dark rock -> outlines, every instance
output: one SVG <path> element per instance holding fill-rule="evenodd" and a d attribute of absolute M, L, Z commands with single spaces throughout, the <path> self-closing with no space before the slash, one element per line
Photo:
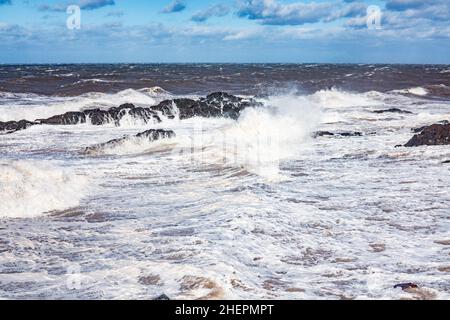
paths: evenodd
<path fill-rule="evenodd" d="M 312 135 L 314 138 L 326 136 L 333 136 L 348 137 L 360 136 L 364 135 L 360 132 L 335 132 L 335 133 L 327 131 L 320 131 L 313 133 L 313 135 Z"/>
<path fill-rule="evenodd" d="M 216 92 L 198 100 L 188 99 L 183 99 L 165 100 L 150 109 L 160 111 L 165 117 L 173 118 L 178 114 L 180 119 L 185 119 L 195 117 L 225 117 L 233 119 L 237 119 L 243 109 L 252 106 L 260 106 L 254 99 L 245 99 L 222 92 Z"/>
<path fill-rule="evenodd" d="M 410 114 L 412 114 L 414 113 L 406 110 L 404 110 L 397 108 L 392 108 L 383 110 L 378 110 L 372 111 L 377 114 L 390 113 Z"/>
<path fill-rule="evenodd" d="M 167 295 L 163 294 L 153 299 L 155 301 L 169 301 L 170 299 Z"/>
<path fill-rule="evenodd" d="M 36 124 L 55 125 L 74 125 L 86 123 L 90 123 L 93 125 L 104 125 L 109 123 L 113 123 L 118 127 L 123 118 L 128 115 L 147 124 L 152 121 L 161 122 L 159 114 L 172 119 L 178 115 L 180 119 L 185 119 L 195 117 L 225 117 L 235 119 L 239 117 L 241 111 L 246 108 L 252 106 L 261 106 L 254 99 L 245 99 L 222 92 L 216 92 L 197 100 L 183 98 L 163 101 L 156 106 L 146 107 L 137 107 L 132 104 L 124 104 L 118 107 L 114 107 L 107 110 L 99 109 L 92 109 L 75 112 L 68 112 L 60 115 L 56 115 L 46 119 L 40 119 L 33 123 L 24 121 L 16 122 L 0 123 L 0 131 L 14 132 L 20 130 L 26 129 L 28 126 Z"/>
<path fill-rule="evenodd" d="M 361 136 L 364 135 L 360 132 L 341 132 L 343 133 L 338 133 L 338 135 L 345 137 Z"/>
<path fill-rule="evenodd" d="M 81 124 L 86 122 L 86 116 L 84 113 L 80 112 L 68 112 L 62 115 L 56 115 L 47 119 L 40 119 L 36 121 L 41 124 L 52 125 L 72 125 Z"/>
<path fill-rule="evenodd" d="M 422 132 L 426 127 L 427 129 L 427 126 L 421 126 L 423 127 L 415 128 L 414 128 L 410 130 L 414 133 L 418 133 Z M 436 123 L 438 124 L 442 124 L 444 125 L 449 124 L 449 121 L 445 120 L 443 120 Z"/>
<path fill-rule="evenodd" d="M 314 132 L 313 135 L 314 138 L 326 136 L 334 136 L 335 134 L 331 132 L 327 131 L 316 131 L 318 132 Z"/>
<path fill-rule="evenodd" d="M 24 130 L 36 124 L 35 122 L 31 122 L 26 120 L 22 120 L 20 121 L 19 121 L 0 122 L 0 132 L 7 133 L 12 133 L 17 131 Z"/>
<path fill-rule="evenodd" d="M 152 129 L 133 136 L 126 136 L 118 139 L 114 139 L 104 143 L 99 144 L 89 147 L 85 149 L 85 153 L 95 153 L 102 150 L 106 148 L 112 148 L 122 144 L 128 140 L 135 138 L 136 139 L 147 139 L 151 142 L 156 140 L 172 138 L 176 136 L 172 130 Z"/>
<path fill-rule="evenodd" d="M 427 145 L 446 145 L 450 144 L 450 124 L 436 124 L 424 127 L 420 132 L 420 133 L 415 135 L 404 147 L 411 147 Z"/>
<path fill-rule="evenodd" d="M 90 109 L 79 112 L 68 112 L 64 114 L 54 116 L 50 118 L 37 120 L 40 124 L 53 125 L 73 125 L 82 124 L 88 122 L 94 125 L 104 125 L 109 123 L 113 123 L 117 126 L 120 126 L 120 121 L 124 116 L 129 115 L 134 118 L 143 121 L 147 123 L 153 120 L 157 122 L 161 122 L 161 120 L 155 111 L 149 108 L 136 107 L 132 104 L 124 104 L 118 107 L 114 107 L 107 110 L 97 109 Z"/>
<path fill-rule="evenodd" d="M 413 283 L 400 283 L 402 284 L 398 284 L 394 286 L 395 289 L 400 288 L 404 291 L 410 289 L 416 289 L 420 287 L 417 284 Z"/>
<path fill-rule="evenodd" d="M 450 160 L 445 160 L 447 161 L 443 161 L 442 164 L 450 164 Z"/>

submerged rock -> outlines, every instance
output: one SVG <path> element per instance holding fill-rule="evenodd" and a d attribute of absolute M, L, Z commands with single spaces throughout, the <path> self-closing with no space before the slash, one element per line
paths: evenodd
<path fill-rule="evenodd" d="M 427 145 L 446 145 L 450 144 L 450 124 L 432 124 L 434 125 L 424 127 L 420 132 L 420 133 L 415 135 L 409 142 L 405 144 L 405 147 L 411 147 Z"/>
<path fill-rule="evenodd" d="M 350 137 L 361 136 L 364 134 L 360 132 L 353 132 L 349 131 L 341 132 L 336 132 L 322 131 L 318 131 L 314 133 L 312 135 L 314 138 L 327 136 L 331 136 Z"/>
<path fill-rule="evenodd" d="M 416 289 L 420 287 L 417 284 L 413 283 L 402 283 L 400 284 L 396 284 L 394 287 L 395 289 L 400 288 L 404 291 L 410 289 Z"/>
<path fill-rule="evenodd" d="M 175 133 L 171 130 L 151 129 L 135 135 L 133 136 L 126 136 L 118 139 L 114 139 L 104 143 L 99 144 L 89 147 L 84 150 L 85 153 L 92 154 L 100 152 L 105 149 L 110 149 L 119 146 L 132 139 L 146 140 L 150 142 L 162 139 L 166 139 L 176 137 Z"/>
<path fill-rule="evenodd" d="M 0 132 L 7 133 L 12 133 L 17 131 L 24 130 L 36 124 L 35 122 L 31 122 L 26 120 L 22 120 L 20 121 L 19 121 L 0 122 Z"/>
<path fill-rule="evenodd" d="M 372 112 L 378 114 L 389 113 L 393 113 L 408 114 L 412 114 L 414 113 L 406 110 L 404 110 L 397 108 L 389 108 L 391 109 L 377 110 L 376 110 Z"/>

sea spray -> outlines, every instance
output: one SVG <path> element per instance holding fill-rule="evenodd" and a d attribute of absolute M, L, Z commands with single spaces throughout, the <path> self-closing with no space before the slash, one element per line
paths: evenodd
<path fill-rule="evenodd" d="M 13 162 L 0 163 L 0 217 L 21 218 L 26 218 L 35 217 L 51 211 L 64 210 L 79 205 L 81 199 L 86 195 L 87 181 L 85 177 L 77 175 L 69 170 L 60 168 L 43 162 L 29 161 L 17 161 Z"/>
<path fill-rule="evenodd" d="M 265 99 L 261 99 L 263 106 L 245 109 L 237 121 L 227 121 L 212 119 L 204 119 L 195 121 L 188 141 L 180 141 L 178 148 L 173 149 L 173 154 L 186 154 L 187 150 L 190 154 L 191 160 L 196 166 L 209 165 L 220 165 L 224 167 L 239 167 L 251 173 L 270 178 L 278 178 L 280 161 L 286 160 L 293 157 L 301 152 L 303 143 L 309 138 L 312 131 L 320 121 L 322 115 L 319 105 L 314 102 L 310 96 L 299 96 L 294 93 L 271 96 Z M 223 124 L 211 129 L 211 121 Z"/>

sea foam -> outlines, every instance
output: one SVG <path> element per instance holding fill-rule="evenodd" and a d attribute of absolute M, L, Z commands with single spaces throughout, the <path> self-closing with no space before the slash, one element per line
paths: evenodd
<path fill-rule="evenodd" d="M 19 218 L 27 218 L 36 217 L 48 212 L 68 209 L 79 205 L 80 201 L 86 193 L 87 183 L 87 179 L 67 170 L 42 162 L 20 161 L 16 162 L 0 163 L 0 217 Z"/>

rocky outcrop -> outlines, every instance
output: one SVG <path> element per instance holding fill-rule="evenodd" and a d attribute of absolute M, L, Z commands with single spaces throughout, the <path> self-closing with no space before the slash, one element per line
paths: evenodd
<path fill-rule="evenodd" d="M 413 147 L 427 145 L 431 146 L 432 145 L 450 145 L 450 124 L 432 124 L 434 125 L 423 127 L 407 144 L 406 142 L 405 147 Z"/>
<path fill-rule="evenodd" d="M 106 149 L 112 149 L 121 145 L 128 141 L 132 140 L 141 141 L 147 141 L 151 142 L 162 139 L 166 139 L 176 137 L 175 133 L 171 130 L 151 129 L 138 134 L 133 136 L 126 136 L 118 139 L 114 139 L 104 143 L 99 144 L 86 148 L 83 152 L 90 154 L 95 154 L 100 152 Z"/>
<path fill-rule="evenodd" d="M 82 124 L 88 122 L 93 125 L 104 125 L 109 123 L 113 123 L 119 127 L 121 119 L 127 115 L 133 118 L 141 120 L 147 123 L 151 121 L 161 122 L 161 120 L 155 111 L 148 108 L 137 107 L 132 104 L 125 104 L 118 107 L 114 107 L 107 110 L 97 109 L 91 109 L 79 112 L 68 112 L 64 114 L 54 116 L 50 118 L 37 120 L 37 123 L 49 125 L 71 125 Z"/>
<path fill-rule="evenodd" d="M 12 133 L 17 131 L 24 130 L 36 124 L 35 122 L 31 122 L 26 120 L 23 120 L 19 121 L 0 122 L 0 133 Z"/>
<path fill-rule="evenodd" d="M 156 106 L 144 107 L 138 107 L 132 104 L 125 104 L 105 110 L 101 109 L 91 109 L 82 111 L 70 112 L 53 116 L 47 119 L 39 119 L 34 122 L 24 120 L 17 122 L 0 123 L 0 132 L 9 133 L 25 129 L 32 125 L 40 124 L 47 125 L 74 125 L 88 123 L 95 125 L 104 125 L 110 123 L 119 126 L 122 119 L 127 116 L 146 123 L 155 122 L 161 122 L 161 116 L 167 117 L 171 119 L 179 116 L 180 120 L 195 117 L 225 117 L 233 119 L 237 119 L 243 109 L 252 106 L 261 106 L 253 99 L 245 99 L 222 92 L 217 92 L 196 100 L 184 98 L 163 101 Z"/>
<path fill-rule="evenodd" d="M 195 117 L 224 117 L 233 119 L 237 119 L 243 109 L 252 106 L 260 106 L 254 99 L 245 99 L 222 92 L 218 92 L 209 95 L 205 98 L 200 98 L 199 100 L 187 99 L 178 99 L 162 101 L 159 105 L 152 107 L 152 110 L 160 111 L 165 117 L 174 118 L 178 113 L 179 119 L 185 119 Z"/>
<path fill-rule="evenodd" d="M 414 113 L 406 110 L 404 110 L 397 108 L 389 108 L 391 109 L 380 110 L 376 110 L 372 112 L 378 114 L 389 113 L 393 113 L 408 114 L 412 114 Z"/>
<path fill-rule="evenodd" d="M 414 128 L 410 130 L 414 133 L 420 133 L 426 128 L 428 127 L 426 126 L 421 126 L 423 127 L 415 128 Z M 436 123 L 438 124 L 442 124 L 444 125 L 449 124 L 449 121 L 445 120 L 443 120 Z"/>

